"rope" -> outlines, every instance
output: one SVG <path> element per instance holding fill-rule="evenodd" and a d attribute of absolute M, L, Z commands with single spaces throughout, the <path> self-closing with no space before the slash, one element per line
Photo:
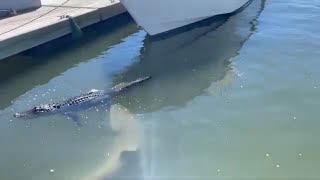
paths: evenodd
<path fill-rule="evenodd" d="M 33 19 L 23 24 L 9 30 L 1 33 L 0 34 L 1 35 L 11 32 L 15 30 L 31 23 L 41 18 L 41 17 L 45 17 L 43 16 L 47 15 L 57 9 L 65 4 L 71 0 L 67 0 L 64 2 L 58 6 L 57 6 L 53 9 L 41 15 L 40 16 Z"/>

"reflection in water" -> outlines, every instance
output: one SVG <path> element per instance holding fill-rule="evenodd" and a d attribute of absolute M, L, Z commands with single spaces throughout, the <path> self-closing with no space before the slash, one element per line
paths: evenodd
<path fill-rule="evenodd" d="M 211 19 L 210 23 L 172 36 L 155 39 L 148 37 L 144 40 L 144 47 L 141 52 L 136 63 L 115 76 L 113 85 L 151 74 L 154 78 L 143 86 L 139 86 L 120 98 L 113 101 L 122 105 L 113 105 L 107 119 L 115 135 L 105 128 L 100 128 L 100 116 L 106 117 L 103 110 L 85 112 L 83 119 L 85 126 L 80 130 L 76 129 L 73 123 L 62 117 L 45 118 L 30 122 L 11 121 L 5 113 L 5 121 L 1 121 L 1 135 L 2 147 L 0 151 L 2 155 L 0 167 L 3 179 L 32 179 L 84 179 L 121 179 L 118 177 L 135 177 L 146 180 L 152 173 L 154 161 L 161 159 L 160 153 L 153 154 L 154 147 L 148 144 L 146 133 L 148 125 L 144 124 L 140 129 L 141 118 L 136 113 L 157 111 L 162 108 L 184 106 L 196 97 L 208 93 L 216 93 L 219 88 L 211 88 L 217 85 L 223 89 L 232 83 L 235 72 L 230 59 L 237 54 L 242 45 L 252 32 L 255 18 L 259 14 L 262 1 L 254 0 L 252 4 L 243 11 L 229 18 L 222 16 L 218 18 Z M 11 113 L 9 108 L 17 109 L 26 106 L 31 98 L 31 103 L 53 99 L 68 97 L 80 89 L 103 87 L 112 72 L 114 62 L 119 70 L 131 63 L 132 59 L 128 60 L 127 56 L 136 56 L 136 47 L 141 43 L 140 39 L 144 38 L 144 33 L 137 33 L 129 37 L 127 43 L 120 43 L 118 48 L 114 48 L 110 56 L 98 57 L 96 61 L 91 61 L 75 68 L 69 68 L 76 64 L 96 56 L 112 44 L 118 43 L 121 38 L 137 30 L 134 24 L 130 24 L 119 32 L 111 32 L 107 38 L 96 39 L 92 44 L 89 42 L 64 53 L 42 58 L 41 54 L 31 57 L 31 61 L 25 61 L 26 65 L 21 63 L 24 59 L 0 62 L 0 67 L 9 67 L 15 70 L 21 64 L 21 69 L 14 72 L 1 70 L 2 76 L 0 87 L 0 108 L 5 107 L 15 98 L 28 91 L 26 96 L 18 99 L 14 105 L 7 108 L 6 113 Z M 177 134 L 160 131 L 168 135 L 165 140 L 169 145 Z M 48 96 L 34 97 L 45 94 L 48 90 L 56 88 L 56 83 L 61 87 L 58 92 L 48 92 Z M 196 140 L 188 139 L 189 146 L 197 146 Z M 62 77 L 57 77 L 55 81 L 46 82 L 61 73 L 65 73 Z M 10 169 L 16 169 L 16 173 L 10 173 Z M 107 78 L 100 74 L 109 73 Z M 47 84 L 38 87 L 34 86 L 45 83 Z M 152 139 L 156 136 L 148 133 Z M 38 66 L 36 61 L 43 61 Z M 118 57 L 116 53 L 125 54 Z M 69 83 L 72 88 L 66 88 Z M 86 74 L 82 72 L 96 72 Z M 49 172 L 54 168 L 54 173 Z M 151 127 L 149 132 L 155 129 Z M 168 126 L 173 127 L 171 122 Z M 40 58 L 34 61 L 36 57 Z"/>
<path fill-rule="evenodd" d="M 219 85 L 227 86 L 232 82 L 232 78 L 235 72 L 232 66 L 231 58 L 237 55 L 239 50 L 255 28 L 254 22 L 264 7 L 264 0 L 254 0 L 248 7 L 231 17 L 221 16 L 213 18 L 209 21 L 203 22 L 200 26 L 173 36 L 154 39 L 147 37 L 144 41 L 144 47 L 141 52 L 138 62 L 133 65 L 126 71 L 116 75 L 115 81 L 119 82 L 141 76 L 152 75 L 154 83 L 145 88 L 141 88 L 129 94 L 132 97 L 125 97 L 117 99 L 121 104 L 125 104 L 128 108 L 134 112 L 146 112 L 155 111 L 163 107 L 178 106 L 183 106 L 194 98 L 207 92 L 209 87 L 215 82 Z"/>
<path fill-rule="evenodd" d="M 136 77 L 151 75 L 153 76 L 152 81 L 144 86 L 135 88 L 127 94 L 115 100 L 127 108 L 134 113 L 149 112 L 157 111 L 161 108 L 183 106 L 197 96 L 207 93 L 214 93 L 221 92 L 220 89 L 224 89 L 232 83 L 233 77 L 237 72 L 232 66 L 231 58 L 235 56 L 243 44 L 253 32 L 255 23 L 253 23 L 263 8 L 264 1 L 256 0 L 246 9 L 231 17 L 226 17 L 222 16 L 211 19 L 210 23 L 204 26 L 196 27 L 188 31 L 183 32 L 170 37 L 169 36 L 155 39 L 148 37 L 144 40 L 144 47 L 141 51 L 138 61 L 125 71 L 116 75 L 115 82 L 127 81 Z M 153 149 L 146 144 L 139 148 L 131 146 L 135 139 L 135 133 L 131 136 L 124 132 L 131 132 L 135 126 L 136 120 L 134 124 L 129 123 L 131 118 L 127 118 L 128 123 L 123 130 L 114 147 L 117 152 L 103 167 L 102 172 L 110 178 L 109 174 L 114 175 L 110 177 L 117 179 L 120 177 L 139 177 L 140 172 L 140 179 L 147 179 L 152 177 L 152 164 Z M 121 152 L 125 152 L 133 150 L 133 152 L 128 153 L 127 165 L 121 166 L 120 156 Z M 142 170 L 136 169 L 139 165 L 141 160 L 143 163 Z M 141 136 L 138 141 L 148 139 L 147 137 Z M 135 152 L 138 148 L 141 152 Z M 112 121 L 118 118 L 111 118 Z M 132 174 L 132 168 L 135 174 Z"/>
<path fill-rule="evenodd" d="M 106 50 L 107 48 L 119 43 L 125 37 L 137 31 L 137 29 L 131 18 L 128 14 L 124 14 L 102 23 L 84 29 L 84 34 L 83 38 L 77 41 L 73 42 L 71 36 L 64 37 L 57 40 L 33 49 L 13 57 L 0 61 L 0 110 L 6 107 L 15 99 L 36 86 L 46 83 L 53 78 L 63 73 L 72 67 L 80 63 L 96 57 Z"/>

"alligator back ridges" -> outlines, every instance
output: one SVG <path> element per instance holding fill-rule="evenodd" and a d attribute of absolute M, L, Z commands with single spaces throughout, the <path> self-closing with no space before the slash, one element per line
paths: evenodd
<path fill-rule="evenodd" d="M 68 106 L 72 106 L 76 105 L 92 100 L 101 96 L 104 94 L 103 91 L 93 89 L 89 92 L 75 97 L 69 99 L 61 103 L 46 104 L 37 106 L 32 109 L 31 112 L 34 114 L 42 113 L 47 112 L 52 112 L 61 108 Z M 17 117 L 22 117 L 27 114 L 25 113 L 15 113 L 14 116 Z"/>
<path fill-rule="evenodd" d="M 85 94 L 80 95 L 69 99 L 63 102 L 60 106 L 70 106 L 75 105 L 88 101 L 92 100 L 103 95 L 104 94 L 103 91 L 97 90 L 94 89 L 89 92 Z"/>
<path fill-rule="evenodd" d="M 64 109 L 64 107 L 75 106 L 81 104 L 85 102 L 89 102 L 96 99 L 97 98 L 104 96 L 112 97 L 117 95 L 125 90 L 129 89 L 129 88 L 141 83 L 151 78 L 151 76 L 147 76 L 149 77 L 141 78 L 137 79 L 137 80 L 126 83 L 122 83 L 112 88 L 111 87 L 111 91 L 107 92 L 100 90 L 93 89 L 87 93 L 71 98 L 61 103 L 46 104 L 34 107 L 33 109 L 23 112 L 14 114 L 14 117 L 19 118 L 40 114 L 48 112 L 53 112 L 59 109 Z"/>

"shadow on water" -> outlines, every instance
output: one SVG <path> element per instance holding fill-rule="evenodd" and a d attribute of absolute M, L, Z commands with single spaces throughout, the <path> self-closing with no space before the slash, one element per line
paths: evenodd
<path fill-rule="evenodd" d="M 136 25 L 128 14 L 123 14 L 104 22 L 83 29 L 84 35 L 81 39 L 73 40 L 71 36 L 66 36 L 51 42 L 29 50 L 12 57 L 0 61 L 0 97 L 1 101 L 0 106 L 0 110 L 10 105 L 11 101 L 36 86 L 47 83 L 48 81 L 66 71 L 72 67 L 80 63 L 96 57 L 113 45 L 120 43 L 122 39 L 137 31 Z"/>
<path fill-rule="evenodd" d="M 237 55 L 243 44 L 257 28 L 255 27 L 257 18 L 263 9 L 265 0 L 254 0 L 246 9 L 230 17 L 221 17 L 211 19 L 211 23 L 205 26 L 200 25 L 172 36 L 160 37 L 155 38 L 147 37 L 144 41 L 144 48 L 141 49 L 141 53 L 136 63 L 123 72 L 115 75 L 114 80 L 116 83 L 131 80 L 143 76 L 153 75 L 153 79 L 142 86 L 134 89 L 123 96 L 117 98 L 114 101 L 125 107 L 134 114 L 148 112 L 153 112 L 163 108 L 172 106 L 177 107 L 181 107 L 196 97 L 205 94 L 207 89 L 214 83 L 218 82 L 222 82 L 223 88 L 232 82 L 232 77 L 235 70 L 232 66 L 231 58 Z M 144 153 L 145 149 L 142 147 L 137 147 L 138 151 L 129 151 L 123 148 L 119 159 L 121 166 L 113 170 L 110 177 L 107 175 L 100 179 L 148 179 L 148 163 L 144 162 Z"/>
<path fill-rule="evenodd" d="M 152 75 L 153 77 L 152 81 L 157 83 L 150 82 L 144 86 L 133 91 L 124 97 L 120 97 L 116 101 L 125 106 L 133 112 L 139 113 L 144 112 L 152 112 L 165 107 L 180 107 L 185 105 L 195 97 L 206 94 L 206 91 L 213 83 L 218 82 L 227 85 L 232 82 L 232 77 L 235 73 L 232 64 L 231 58 L 236 56 L 244 43 L 256 29 L 256 22 L 259 15 L 264 8 L 265 0 L 253 0 L 249 6 L 235 14 L 231 16 L 219 16 L 206 21 L 192 27 L 188 30 L 171 36 L 153 38 L 147 37 L 144 41 L 144 48 L 141 49 L 141 53 L 136 63 L 125 71 L 114 76 L 115 82 L 127 81 L 138 77 Z"/>

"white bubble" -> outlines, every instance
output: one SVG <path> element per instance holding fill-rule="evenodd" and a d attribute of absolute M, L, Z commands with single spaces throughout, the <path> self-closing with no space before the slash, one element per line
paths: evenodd
<path fill-rule="evenodd" d="M 269 157 L 271 155 L 267 153 L 267 154 L 264 155 L 267 157 Z"/>
<path fill-rule="evenodd" d="M 237 74 L 239 78 L 240 77 L 243 76 L 244 73 L 243 72 L 241 73 L 238 72 Z"/>
<path fill-rule="evenodd" d="M 55 170 L 54 169 L 50 169 L 50 172 L 54 172 Z"/>
<path fill-rule="evenodd" d="M 277 164 L 276 167 L 279 168 L 280 166 L 281 165 Z"/>

